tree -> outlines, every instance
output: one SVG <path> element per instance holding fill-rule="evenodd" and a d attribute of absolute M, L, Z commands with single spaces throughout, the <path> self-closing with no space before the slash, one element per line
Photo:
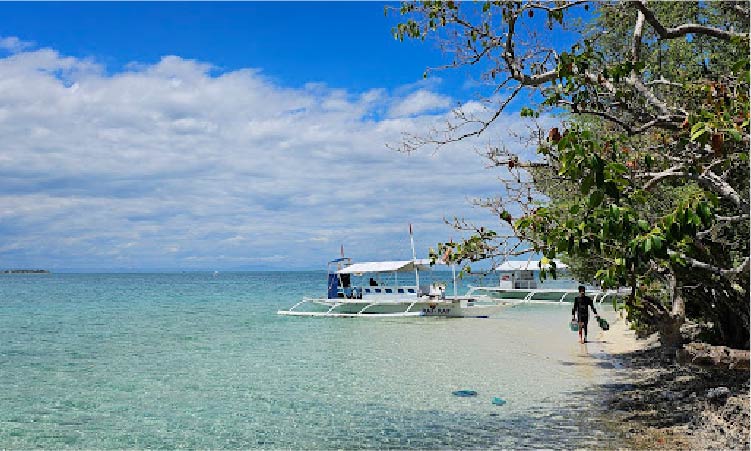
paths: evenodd
<path fill-rule="evenodd" d="M 528 162 L 500 147 L 486 152 L 492 164 L 506 171 L 505 196 L 483 201 L 513 233 L 502 234 L 456 220 L 455 226 L 473 232 L 469 238 L 457 243 L 440 243 L 434 256 L 445 255 L 459 262 L 531 252 L 541 253 L 544 259 L 562 258 L 578 262 L 577 275 L 594 278 L 607 286 L 626 286 L 632 289 L 626 305 L 632 317 L 661 330 L 666 344 L 674 342 L 685 315 L 711 324 L 715 342 L 738 347 L 749 347 L 749 75 L 748 4 L 744 2 L 648 2 L 642 0 L 618 3 L 576 1 L 484 2 L 477 3 L 439 2 L 403 3 L 399 11 L 406 19 L 393 30 L 396 38 L 435 38 L 453 59 L 445 68 L 472 67 L 492 88 L 482 115 L 468 113 L 460 107 L 446 126 L 422 137 L 406 136 L 403 150 L 410 151 L 425 145 L 442 145 L 482 134 L 524 90 L 532 90 L 538 100 L 521 109 L 521 115 L 533 118 L 564 110 L 567 116 L 560 126 L 537 134 L 538 159 Z M 556 34 L 574 37 L 569 50 L 545 41 Z"/>

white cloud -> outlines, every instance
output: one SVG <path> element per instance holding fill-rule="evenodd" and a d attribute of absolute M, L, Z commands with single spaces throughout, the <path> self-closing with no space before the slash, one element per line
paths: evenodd
<path fill-rule="evenodd" d="M 440 109 L 444 110 L 450 106 L 450 98 L 446 96 L 441 95 L 422 89 L 410 94 L 404 99 L 392 106 L 389 112 L 390 117 L 400 117 L 411 116 Z"/>
<path fill-rule="evenodd" d="M 6 266 L 38 266 L 54 268 L 161 268 L 316 267 L 338 253 L 340 243 L 356 259 L 409 257 L 407 223 L 414 223 L 418 247 L 423 250 L 452 234 L 441 218 L 456 215 L 490 219 L 484 211 L 471 208 L 466 201 L 470 196 L 491 195 L 498 187 L 494 174 L 482 170 L 484 162 L 465 144 L 439 153 L 423 152 L 407 155 L 388 150 L 384 144 L 398 142 L 402 132 L 421 133 L 437 120 L 418 113 L 448 107 L 449 99 L 423 89 L 398 99 L 379 87 L 360 93 L 313 84 L 295 90 L 271 83 L 255 68 L 216 74 L 212 65 L 169 55 L 154 65 L 131 64 L 125 71 L 109 75 L 96 62 L 65 57 L 50 49 L 15 53 L 0 60 L 0 223 L 0 260 Z M 378 119 L 377 111 L 391 111 L 391 118 Z"/>
<path fill-rule="evenodd" d="M 0 36 L 0 49 L 2 49 L 14 53 L 22 51 L 30 48 L 36 45 L 32 42 L 22 41 L 17 37 L 13 36 L 5 37 Z"/>

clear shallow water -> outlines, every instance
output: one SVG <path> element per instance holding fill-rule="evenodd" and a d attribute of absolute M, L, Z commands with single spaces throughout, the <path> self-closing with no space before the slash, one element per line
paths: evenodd
<path fill-rule="evenodd" d="M 148 274 L 69 274 L 0 276 L 0 447 L 15 448 L 364 448 L 534 447 L 561 448 L 613 446 L 619 444 L 590 412 L 577 408 L 592 403 L 586 388 L 605 382 L 606 370 L 591 366 L 601 347 L 596 343 L 581 347 L 566 326 L 571 312 L 567 306 L 522 306 L 507 309 L 492 319 L 391 318 L 365 319 L 303 318 L 278 316 L 275 311 L 292 305 L 303 295 L 318 294 L 325 289 L 325 273 L 296 273 Z M 450 392 L 464 388 L 478 391 L 476 398 L 457 398 Z M 494 396 L 508 401 L 503 407 L 490 404 Z"/>

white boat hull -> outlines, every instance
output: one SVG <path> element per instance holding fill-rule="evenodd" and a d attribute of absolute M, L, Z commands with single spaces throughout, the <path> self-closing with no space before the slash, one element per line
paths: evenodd
<path fill-rule="evenodd" d="M 393 317 L 406 316 L 483 318 L 496 314 L 503 308 L 504 304 L 495 302 L 489 303 L 481 302 L 475 299 L 465 299 L 397 300 L 380 300 L 376 301 L 343 299 L 305 299 L 289 310 L 278 311 L 278 315 L 302 316 L 366 317 Z M 298 310 L 297 307 L 305 303 L 309 303 L 318 306 L 322 310 L 314 311 Z"/>

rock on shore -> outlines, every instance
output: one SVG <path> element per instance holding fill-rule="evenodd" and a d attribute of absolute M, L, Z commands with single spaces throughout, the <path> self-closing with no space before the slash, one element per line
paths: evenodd
<path fill-rule="evenodd" d="M 694 364 L 678 363 L 673 356 L 665 356 L 654 337 L 649 340 L 639 342 L 629 336 L 628 328 L 621 322 L 614 335 L 609 337 L 610 355 L 624 367 L 619 376 L 620 383 L 613 385 L 606 394 L 607 420 L 613 423 L 635 448 L 732 449 L 749 449 L 749 373 L 747 369 L 730 369 L 726 366 L 699 366 Z"/>

